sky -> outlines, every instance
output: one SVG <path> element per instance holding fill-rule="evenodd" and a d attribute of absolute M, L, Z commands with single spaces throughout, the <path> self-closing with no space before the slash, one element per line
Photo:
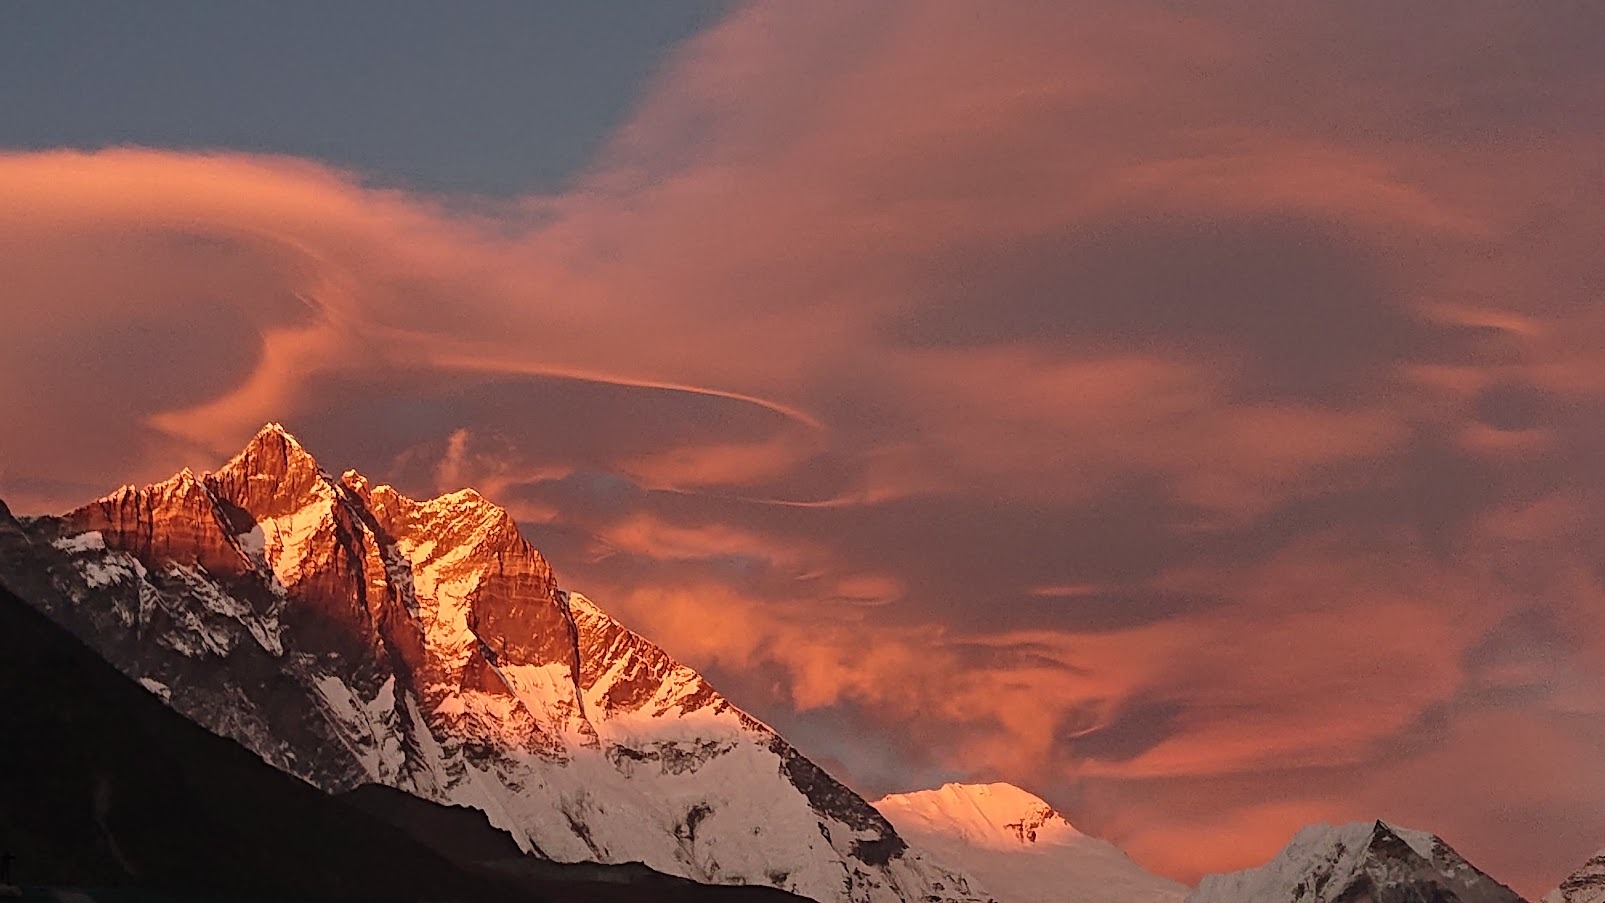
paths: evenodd
<path fill-rule="evenodd" d="M 1306 822 L 1385 818 L 1438 833 L 1485 870 L 1535 898 L 1605 842 L 1605 305 L 1605 167 L 1605 7 L 1586 2 L 1307 0 L 773 3 L 259 5 L 37 3 L 0 6 L 0 371 L 0 495 L 18 512 L 64 511 L 121 485 L 219 465 L 266 421 L 283 421 L 331 471 L 351 467 L 423 497 L 469 484 L 509 508 L 567 585 L 657 641 L 867 797 L 955 780 L 1007 780 L 1037 793 L 1150 868 L 1180 879 L 1260 864 Z"/>

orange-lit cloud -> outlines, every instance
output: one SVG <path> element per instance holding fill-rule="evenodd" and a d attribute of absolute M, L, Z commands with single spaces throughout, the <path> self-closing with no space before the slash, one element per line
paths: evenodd
<path fill-rule="evenodd" d="M 333 467 L 356 466 L 418 494 L 469 482 L 511 507 L 570 584 L 713 676 L 735 699 L 836 763 L 867 794 L 942 777 L 1016 780 L 1178 878 L 1254 863 L 1305 821 L 1387 816 L 1435 830 L 1530 894 L 1605 841 L 1605 630 L 1601 630 L 1605 392 L 1601 184 L 1590 168 L 1602 136 L 1598 16 L 1479 2 L 1444 9 L 1247 1 L 1188 11 L 1129 3 L 923 4 L 746 4 L 677 52 L 602 153 L 562 194 L 491 202 L 385 191 L 309 160 L 134 150 L 0 155 L 0 335 L 0 494 L 21 511 L 66 507 L 127 481 L 216 465 L 264 420 L 285 420 Z"/>

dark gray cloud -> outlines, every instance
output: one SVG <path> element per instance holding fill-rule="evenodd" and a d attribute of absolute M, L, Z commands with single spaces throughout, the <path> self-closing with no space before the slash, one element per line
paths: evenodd
<path fill-rule="evenodd" d="M 1255 368 L 1248 382 L 1260 390 L 1330 395 L 1352 390 L 1383 365 L 1400 359 L 1429 340 L 1432 330 L 1404 307 L 1386 266 L 1363 243 L 1330 223 L 1290 216 L 1235 219 L 1182 217 L 1160 213 L 1120 222 L 1079 223 L 1060 235 L 1037 238 L 1019 245 L 992 245 L 932 263 L 943 294 L 911 313 L 900 331 L 911 342 L 953 344 L 1032 342 L 1070 351 L 1109 344 L 1207 354 L 1243 353 Z"/>
<path fill-rule="evenodd" d="M 1188 709 L 1182 702 L 1130 700 L 1110 718 L 1100 723 L 1086 724 L 1084 716 L 1072 713 L 1060 722 L 1055 741 L 1065 757 L 1072 761 L 1090 759 L 1119 762 L 1131 760 L 1182 731 L 1179 723 Z"/>
<path fill-rule="evenodd" d="M 1520 431 L 1534 428 L 1542 424 L 1546 399 L 1541 389 L 1531 385 L 1516 383 L 1503 383 L 1487 387 L 1479 394 L 1476 401 L 1476 414 L 1482 422 L 1496 429 L 1507 431 Z"/>

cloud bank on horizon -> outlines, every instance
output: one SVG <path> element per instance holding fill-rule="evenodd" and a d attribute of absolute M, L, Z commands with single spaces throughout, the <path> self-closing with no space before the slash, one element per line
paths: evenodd
<path fill-rule="evenodd" d="M 1004 779 L 1038 791 L 1148 866 L 1180 878 L 1260 863 L 1304 822 L 1383 817 L 1436 830 L 1485 869 L 1533 894 L 1605 842 L 1604 429 L 1605 266 L 1594 247 L 1605 217 L 1598 152 L 1605 134 L 1605 14 L 1589 4 L 1241 2 L 1186 12 L 1161 3 L 746 4 L 678 49 L 598 157 L 559 194 L 502 199 L 408 193 L 308 159 L 131 148 L 0 154 L 0 335 L 0 494 L 19 511 L 61 510 L 130 481 L 215 466 L 266 420 L 286 421 L 323 460 L 422 493 L 470 484 L 512 509 L 564 579 L 693 665 L 868 795 L 955 778 Z"/>

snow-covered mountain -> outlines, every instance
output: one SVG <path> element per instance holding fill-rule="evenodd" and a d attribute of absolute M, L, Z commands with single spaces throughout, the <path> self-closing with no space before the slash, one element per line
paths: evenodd
<path fill-rule="evenodd" d="M 1272 861 L 1259 868 L 1221 875 L 1207 875 L 1187 898 L 1187 903 L 1521 903 L 1520 897 L 1471 865 L 1438 837 L 1424 832 L 1400 828 L 1378 821 L 1333 826 L 1319 823 L 1302 829 Z"/>
<path fill-rule="evenodd" d="M 655 869 L 709 883 L 770 885 L 824 901 L 974 900 L 966 878 L 913 852 L 881 814 L 658 647 L 628 630 L 583 596 L 560 589 L 547 562 L 521 535 L 508 514 L 470 489 L 419 502 L 351 471 L 335 479 L 285 430 L 271 423 L 216 474 L 188 472 L 143 489 L 129 486 L 60 518 L 0 519 L 0 579 L 189 718 L 248 747 L 268 762 L 331 793 L 378 782 L 433 801 L 476 807 L 530 854 L 561 861 L 642 862 Z"/>
<path fill-rule="evenodd" d="M 1541 903 L 1605 903 L 1605 849 L 1596 854 L 1569 876 L 1555 889 L 1543 897 Z"/>
<path fill-rule="evenodd" d="M 905 839 L 941 863 L 975 877 L 978 886 L 1005 903 L 1179 903 L 1189 891 L 1185 886 L 1146 872 L 1112 844 L 1082 834 L 1043 800 L 1010 784 L 947 784 L 938 789 L 889 795 L 874 804 Z"/>

